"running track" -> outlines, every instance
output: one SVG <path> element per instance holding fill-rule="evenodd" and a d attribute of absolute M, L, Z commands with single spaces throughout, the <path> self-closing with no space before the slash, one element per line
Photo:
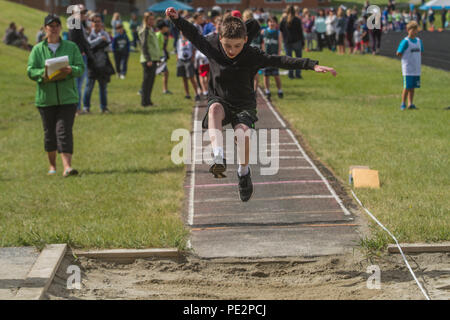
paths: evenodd
<path fill-rule="evenodd" d="M 191 231 L 191 237 L 188 244 L 196 255 L 205 258 L 230 257 L 318 256 L 344 253 L 352 250 L 359 238 L 357 230 L 358 226 L 352 214 L 344 205 L 328 182 L 303 150 L 295 136 L 285 122 L 263 96 L 258 92 L 258 113 L 257 132 L 264 128 L 271 129 L 279 129 L 279 172 L 275 175 L 260 175 L 261 164 L 251 164 L 254 192 L 252 199 L 246 203 L 240 202 L 237 187 L 237 164 L 231 164 L 227 166 L 226 178 L 216 179 L 208 172 L 209 164 L 200 161 L 202 150 L 210 143 L 193 139 L 192 146 L 194 162 L 188 169 L 185 185 L 186 199 L 185 219 Z M 194 110 L 193 121 L 193 132 L 203 132 L 200 123 L 206 111 L 206 106 L 197 106 Z M 266 146 L 271 151 L 272 143 L 270 129 Z M 227 163 L 230 163 L 232 150 L 225 150 Z"/>

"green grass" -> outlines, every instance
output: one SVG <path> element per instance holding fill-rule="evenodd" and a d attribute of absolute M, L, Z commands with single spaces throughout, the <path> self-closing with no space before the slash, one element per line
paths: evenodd
<path fill-rule="evenodd" d="M 34 245 L 40 248 L 47 243 L 65 242 L 74 247 L 97 248 L 185 247 L 188 232 L 183 223 L 181 216 L 184 193 L 183 183 L 185 175 L 184 166 L 173 164 L 170 157 L 172 148 L 175 143 L 170 141 L 172 130 L 179 128 L 190 129 L 192 103 L 178 97 L 184 97 L 181 80 L 171 73 L 169 88 L 174 92 L 174 96 L 162 96 L 162 77 L 157 77 L 153 93 L 153 100 L 158 106 L 143 110 L 137 92 L 141 84 L 142 70 L 137 52 L 131 55 L 127 80 L 119 80 L 114 76 L 108 87 L 109 107 L 114 114 L 102 116 L 99 111 L 99 100 L 97 87 L 92 96 L 92 115 L 77 117 L 74 128 L 74 138 L 75 148 L 73 166 L 81 172 L 81 177 L 63 179 L 61 164 L 58 156 L 58 176 L 46 177 L 48 165 L 43 146 L 43 131 L 40 117 L 34 105 L 35 83 L 26 77 L 26 66 L 29 52 L 0 44 L 0 81 L 2 89 L 0 109 L 0 246 L 15 246 Z M 0 1 L 0 29 L 5 30 L 13 13 L 17 24 L 25 24 L 29 30 L 37 30 L 45 13 L 7 2 Z M 170 69 L 174 70 L 175 59 L 170 59 Z"/>
<path fill-rule="evenodd" d="M 432 241 L 450 240 L 450 178 L 449 149 L 450 133 L 448 129 L 450 114 L 443 108 L 449 105 L 447 92 L 450 81 L 450 73 L 423 66 L 421 88 L 416 90 L 415 103 L 420 110 L 400 112 L 402 84 L 400 61 L 378 56 L 366 55 L 342 56 L 326 51 L 322 53 L 303 53 L 308 57 L 319 60 L 321 64 L 335 67 L 339 74 L 335 79 L 329 74 L 315 74 L 310 71 L 303 72 L 304 80 L 293 80 L 283 77 L 285 99 L 274 98 L 274 103 L 297 131 L 303 135 L 319 159 L 332 169 L 344 185 L 348 187 L 348 168 L 352 165 L 367 165 L 379 171 L 381 186 L 380 190 L 358 189 L 356 193 L 363 203 L 403 242 Z M 377 226 L 373 230 L 374 242 L 389 241 Z"/>
<path fill-rule="evenodd" d="M 185 247 L 188 232 L 180 218 L 184 197 L 184 167 L 175 165 L 169 160 L 173 144 L 170 140 L 171 132 L 177 128 L 190 128 L 192 103 L 184 101 L 181 81 L 174 76 L 174 59 L 169 60 L 171 73 L 169 85 L 175 96 L 161 96 L 161 77 L 156 78 L 153 99 L 159 106 L 149 109 L 140 108 L 138 94 L 142 74 L 138 54 L 131 54 L 128 78 L 123 82 L 114 77 L 108 87 L 109 106 L 114 114 L 103 116 L 99 114 L 97 89 L 92 96 L 92 115 L 77 117 L 74 129 L 75 143 L 74 166 L 83 173 L 77 178 L 62 179 L 60 166 L 58 176 L 46 177 L 47 161 L 43 146 L 43 132 L 40 117 L 34 106 L 35 84 L 26 77 L 27 52 L 0 44 L 0 80 L 2 91 L 0 106 L 0 246 L 44 245 L 48 243 L 66 242 L 74 247 L 97 248 Z M 343 56 L 325 52 L 306 54 L 338 69 L 338 78 L 304 71 L 304 80 L 289 80 L 283 75 L 285 100 L 274 99 L 274 103 L 307 140 L 319 159 L 332 169 L 347 188 L 348 166 L 358 164 L 367 165 L 380 171 L 381 190 L 356 190 L 358 195 L 366 206 L 402 241 L 441 241 L 450 239 L 449 195 L 449 113 L 442 109 L 448 105 L 447 92 L 450 73 L 423 67 L 422 88 L 416 92 L 416 105 L 421 109 L 415 112 L 400 112 L 401 73 L 399 61 L 374 56 Z M 24 24 L 32 40 L 46 13 L 0 0 L 0 30 L 5 30 L 11 18 L 19 25 Z M 361 240 L 361 245 L 378 249 L 390 241 L 376 225 L 371 234 Z"/>

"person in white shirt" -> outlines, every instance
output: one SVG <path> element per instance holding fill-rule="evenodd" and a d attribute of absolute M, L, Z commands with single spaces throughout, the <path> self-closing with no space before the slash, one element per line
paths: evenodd
<path fill-rule="evenodd" d="M 421 56 L 424 49 L 422 42 L 417 36 L 419 26 L 416 21 L 411 21 L 407 26 L 408 36 L 401 41 L 396 54 L 401 57 L 403 80 L 403 85 L 401 110 L 406 110 L 406 98 L 408 98 L 408 109 L 414 110 L 418 108 L 413 103 L 414 94 L 415 88 L 420 88 L 421 62 Z"/>
<path fill-rule="evenodd" d="M 328 44 L 328 48 L 333 51 L 337 50 L 336 49 L 336 33 L 337 17 L 334 9 L 331 9 L 325 21 L 326 25 L 326 35 Z"/>

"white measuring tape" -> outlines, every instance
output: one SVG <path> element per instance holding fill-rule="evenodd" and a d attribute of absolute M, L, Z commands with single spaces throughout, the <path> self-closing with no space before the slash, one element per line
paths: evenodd
<path fill-rule="evenodd" d="M 431 300 L 416 277 L 405 256 L 397 240 L 393 234 L 383 225 L 376 218 L 367 208 L 365 208 L 354 192 L 355 191 L 351 190 L 353 196 L 361 207 L 365 210 L 372 219 L 384 230 L 393 238 L 405 262 L 409 270 L 417 284 L 420 289 L 427 300 Z"/>

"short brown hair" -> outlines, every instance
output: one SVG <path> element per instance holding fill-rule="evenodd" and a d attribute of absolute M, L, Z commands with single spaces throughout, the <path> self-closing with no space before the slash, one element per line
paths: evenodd
<path fill-rule="evenodd" d="M 407 24 L 406 28 L 408 32 L 411 29 L 416 29 L 416 31 L 419 27 L 418 23 L 415 21 L 411 21 Z"/>
<path fill-rule="evenodd" d="M 220 27 L 219 34 L 221 38 L 240 39 L 245 39 L 246 35 L 247 37 L 247 32 L 246 27 L 242 19 L 229 15 L 222 22 Z"/>

